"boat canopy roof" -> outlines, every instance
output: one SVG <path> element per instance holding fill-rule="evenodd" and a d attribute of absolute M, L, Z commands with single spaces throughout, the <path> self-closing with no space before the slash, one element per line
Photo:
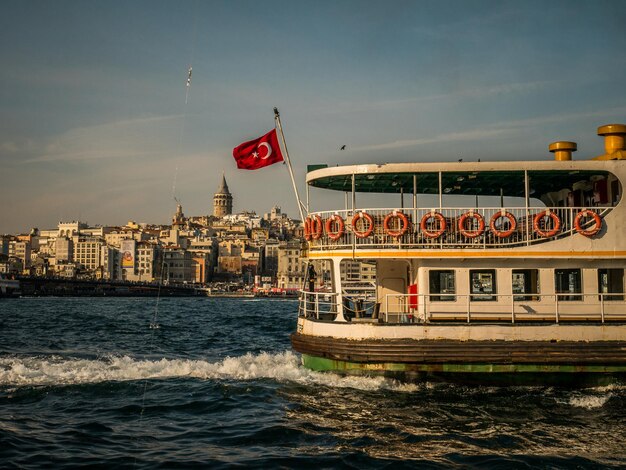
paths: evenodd
<path fill-rule="evenodd" d="M 445 194 L 468 195 L 498 195 L 502 192 L 508 196 L 525 197 L 525 174 L 528 173 L 529 193 L 537 195 L 572 187 L 577 181 L 590 181 L 594 177 L 606 177 L 610 172 L 600 169 L 574 168 L 569 164 L 543 169 L 536 169 L 550 162 L 536 162 L 532 167 L 511 169 L 512 163 L 505 163 L 510 168 L 497 168 L 504 166 L 484 163 L 434 164 L 408 164 L 362 165 L 339 167 L 328 167 L 320 165 L 309 166 L 307 182 L 312 187 L 348 192 L 352 192 L 352 179 L 354 174 L 354 192 L 375 193 L 413 193 L 415 184 L 415 192 L 421 194 L 439 194 L 440 190 Z"/>

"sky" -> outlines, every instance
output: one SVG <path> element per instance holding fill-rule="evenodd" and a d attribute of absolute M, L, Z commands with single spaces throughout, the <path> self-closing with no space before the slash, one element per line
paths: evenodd
<path fill-rule="evenodd" d="M 475 160 L 487 161 L 551 159 L 547 144 L 557 140 L 574 140 L 580 148 L 573 158 L 588 158 L 603 153 L 603 141 L 595 132 L 603 124 L 626 123 L 626 6 L 625 1 L 356 1 L 338 0 L 294 1 L 90 1 L 0 1 L 0 233 L 23 233 L 34 227 L 50 230 L 61 221 L 80 220 L 93 225 L 122 225 L 128 222 L 169 223 L 179 199 L 187 216 L 212 214 L 212 197 L 224 174 L 234 198 L 234 211 L 253 210 L 262 215 L 276 204 L 291 216 L 297 216 L 297 206 L 286 166 L 279 164 L 255 171 L 237 170 L 231 151 L 238 143 L 263 135 L 274 127 L 273 108 L 278 106 L 299 190 L 303 194 L 306 165 Z M 185 103 L 188 66 L 193 66 L 192 83 Z"/>

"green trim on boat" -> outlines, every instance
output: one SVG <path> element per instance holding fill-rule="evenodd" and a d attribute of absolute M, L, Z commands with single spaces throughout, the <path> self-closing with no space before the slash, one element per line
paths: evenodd
<path fill-rule="evenodd" d="M 315 371 L 330 371 L 342 373 L 350 373 L 379 375 L 387 372 L 392 373 L 458 373 L 463 374 L 474 373 L 554 373 L 577 374 L 594 373 L 606 374 L 615 373 L 626 374 L 626 365 L 579 365 L 513 364 L 456 364 L 452 363 L 444 364 L 391 363 L 360 363 L 335 360 L 302 354 L 302 362 L 305 367 Z"/>

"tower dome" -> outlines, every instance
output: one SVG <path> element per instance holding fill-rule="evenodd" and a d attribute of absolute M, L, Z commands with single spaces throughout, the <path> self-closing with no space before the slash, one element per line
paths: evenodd
<path fill-rule="evenodd" d="M 232 214 L 232 208 L 233 198 L 230 192 L 227 184 L 223 173 L 221 184 L 217 191 L 213 197 L 213 215 L 217 217 L 222 217 L 226 215 Z"/>

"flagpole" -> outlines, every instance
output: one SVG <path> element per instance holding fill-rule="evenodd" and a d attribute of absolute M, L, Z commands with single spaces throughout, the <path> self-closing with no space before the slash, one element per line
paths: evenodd
<path fill-rule="evenodd" d="M 278 108 L 274 107 L 275 120 L 277 128 L 280 132 L 282 144 L 285 151 L 285 157 L 290 175 L 294 191 L 296 198 L 301 219 L 302 221 L 306 220 L 302 209 L 303 207 L 302 203 L 300 199 L 296 183 L 294 177 L 293 171 L 283 131 L 279 113 Z"/>

